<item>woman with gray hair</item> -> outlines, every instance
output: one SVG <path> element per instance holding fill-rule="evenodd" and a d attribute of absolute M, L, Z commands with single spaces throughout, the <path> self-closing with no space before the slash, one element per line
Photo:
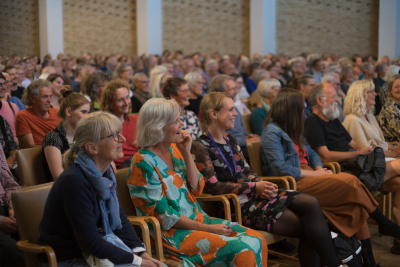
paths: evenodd
<path fill-rule="evenodd" d="M 133 202 L 138 216 L 154 216 L 159 220 L 162 230 L 163 246 L 167 250 L 166 257 L 178 257 L 184 266 L 193 267 L 201 265 L 214 266 L 218 265 L 231 266 L 267 266 L 267 246 L 264 238 L 255 231 L 248 229 L 225 220 L 212 218 L 203 212 L 195 197 L 201 195 L 205 184 L 203 177 L 197 169 L 191 154 L 192 140 L 188 131 L 182 130 L 183 124 L 180 118 L 181 107 L 176 101 L 157 98 L 153 98 L 145 103 L 140 112 L 137 127 L 136 143 L 142 148 L 135 155 L 132 161 L 127 180 Z M 199 248 L 204 248 L 206 252 L 219 251 L 208 258 L 205 252 L 199 252 Z"/>
<path fill-rule="evenodd" d="M 90 112 L 96 111 L 100 110 L 101 97 L 103 90 L 108 82 L 110 81 L 110 76 L 108 73 L 104 72 L 96 72 L 88 75 L 86 79 L 82 82 L 81 87 L 81 92 L 86 96 L 88 96 L 89 100 L 92 102 Z"/>
<path fill-rule="evenodd" d="M 188 85 L 189 93 L 189 106 L 185 107 L 186 111 L 187 110 L 194 112 L 197 116 L 199 112 L 200 103 L 203 97 L 202 98 L 203 92 L 203 87 L 205 83 L 202 75 L 196 72 L 191 72 L 187 74 L 186 74 L 184 78 L 186 81 Z"/>
<path fill-rule="evenodd" d="M 153 266 L 162 267 L 161 263 L 150 258 L 143 244 L 137 235 L 122 209 L 118 201 L 116 189 L 116 178 L 110 162 L 123 157 L 122 144 L 126 140 L 121 134 L 122 125 L 119 119 L 110 113 L 100 111 L 88 115 L 78 122 L 75 134 L 75 142 L 63 156 L 63 166 L 65 170 L 54 183 L 48 196 L 39 229 L 40 235 L 37 244 L 48 245 L 54 249 L 59 265 L 87 267 L 90 259 L 99 260 L 108 266 L 112 264 L 124 264 L 124 266 Z M 40 266 L 48 266 L 46 255 L 39 255 Z"/>
<path fill-rule="evenodd" d="M 252 110 L 250 117 L 250 125 L 253 133 L 261 136 L 263 129 L 263 123 L 266 116 L 269 111 L 273 101 L 280 88 L 281 88 L 280 83 L 277 79 L 272 78 L 270 79 L 266 79 L 259 82 L 256 92 L 260 95 L 261 99 L 259 105 Z"/>

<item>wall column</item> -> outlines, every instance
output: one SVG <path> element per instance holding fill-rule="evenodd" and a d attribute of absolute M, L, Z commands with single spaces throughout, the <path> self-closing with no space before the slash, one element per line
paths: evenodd
<path fill-rule="evenodd" d="M 388 56 L 392 59 L 396 57 L 400 57 L 400 0 L 381 0 L 379 5 L 379 34 L 378 53 L 378 57 Z"/>
<path fill-rule="evenodd" d="M 263 55 L 267 53 L 276 53 L 276 0 L 250 0 L 250 55 L 251 57 L 256 53 Z"/>
<path fill-rule="evenodd" d="M 47 53 L 51 53 L 53 60 L 59 53 L 63 53 L 63 23 L 62 0 L 38 0 L 39 18 L 40 57 L 42 59 Z"/>
<path fill-rule="evenodd" d="M 137 36 L 137 51 L 139 56 L 143 54 L 149 55 L 154 54 L 162 55 L 162 0 L 136 0 Z"/>

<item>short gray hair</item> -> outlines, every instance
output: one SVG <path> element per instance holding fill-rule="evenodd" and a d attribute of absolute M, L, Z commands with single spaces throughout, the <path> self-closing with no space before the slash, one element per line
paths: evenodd
<path fill-rule="evenodd" d="M 94 112 L 87 115 L 78 122 L 75 133 L 75 143 L 71 147 L 71 148 L 64 153 L 62 163 L 64 170 L 71 164 L 79 152 L 82 151 L 86 152 L 85 145 L 90 142 L 97 144 L 103 136 L 108 136 L 113 134 L 117 131 L 122 131 L 122 126 L 121 121 L 115 116 L 111 113 L 102 111 L 97 111 L 99 112 Z"/>
<path fill-rule="evenodd" d="M 25 89 L 24 89 L 22 97 L 22 102 L 27 106 L 32 106 L 31 97 L 35 97 L 34 98 L 38 97 L 39 93 L 39 90 L 44 87 L 49 87 L 51 90 L 52 86 L 52 85 L 50 81 L 41 79 L 38 79 L 34 81 Z"/>
<path fill-rule="evenodd" d="M 289 60 L 288 63 L 290 66 L 290 70 L 293 72 L 295 72 L 297 67 L 295 66 L 299 63 L 302 63 L 307 61 L 302 57 L 300 56 L 296 57 L 295 57 Z"/>
<path fill-rule="evenodd" d="M 234 81 L 235 80 L 231 77 L 227 75 L 217 75 L 219 76 L 215 76 L 211 81 L 209 88 L 209 92 L 225 92 L 226 90 L 225 81 L 230 80 Z"/>
<path fill-rule="evenodd" d="M 256 70 L 253 80 L 256 85 L 257 85 L 262 79 L 263 81 L 262 76 L 267 73 L 269 74 L 269 71 L 262 69 L 258 69 L 260 70 Z"/>
<path fill-rule="evenodd" d="M 201 74 L 194 72 L 189 72 L 191 73 L 187 73 L 184 78 L 187 81 L 188 85 L 188 89 L 190 90 L 192 89 L 195 82 L 197 78 L 201 78 L 202 80 L 202 78 Z"/>
<path fill-rule="evenodd" d="M 132 68 L 132 65 L 128 63 L 122 63 L 118 66 L 117 70 L 117 74 L 119 78 L 119 75 L 123 73 L 128 66 L 131 66 Z"/>
<path fill-rule="evenodd" d="M 174 100 L 169 100 L 162 98 L 151 98 L 144 104 L 140 110 L 136 128 L 136 142 L 137 146 L 142 147 L 147 147 L 152 146 L 157 144 L 165 139 L 165 134 L 163 130 L 164 127 L 174 122 L 176 118 L 180 113 L 181 106 Z"/>
<path fill-rule="evenodd" d="M 277 87 L 281 87 L 280 83 L 277 79 L 273 78 L 268 78 L 270 79 L 261 80 L 258 85 L 256 90 L 261 97 L 264 98 L 268 97 L 269 94 L 272 88 Z"/>
<path fill-rule="evenodd" d="M 309 94 L 309 98 L 308 99 L 311 107 L 313 107 L 317 106 L 317 98 L 320 97 L 324 96 L 324 84 L 322 83 L 318 83 L 312 88 Z"/>
<path fill-rule="evenodd" d="M 337 73 L 333 72 L 328 72 L 330 73 L 326 73 L 321 80 L 321 83 L 327 83 L 333 81 L 335 78 L 336 76 L 339 80 L 339 75 Z"/>
<path fill-rule="evenodd" d="M 208 73 L 210 69 L 213 65 L 217 65 L 218 67 L 218 62 L 216 60 L 212 59 L 211 59 L 207 61 L 205 67 L 205 71 Z"/>

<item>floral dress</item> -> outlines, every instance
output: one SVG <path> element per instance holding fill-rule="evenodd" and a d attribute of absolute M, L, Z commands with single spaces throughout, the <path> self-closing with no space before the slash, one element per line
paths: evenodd
<path fill-rule="evenodd" d="M 198 119 L 198 118 L 195 113 L 189 110 L 187 110 L 185 115 L 180 117 L 180 119 L 184 124 L 182 128 L 182 130 L 188 130 L 192 139 L 193 140 L 194 140 L 199 136 L 202 134 L 202 133 Z"/>
<path fill-rule="evenodd" d="M 386 141 L 391 142 L 395 141 L 400 142 L 400 106 L 398 101 L 394 101 L 391 97 L 388 97 L 385 104 L 382 109 L 380 113 L 378 118 L 378 122 Z"/>
<path fill-rule="evenodd" d="M 202 135 L 192 144 L 192 153 L 197 167 L 203 175 L 205 179 L 205 191 L 214 195 L 220 194 L 233 193 L 238 194 L 241 204 L 243 225 L 252 228 L 272 232 L 274 224 L 279 218 L 283 212 L 300 193 L 296 191 L 279 189 L 276 197 L 269 200 L 263 199 L 256 195 L 256 190 L 255 183 L 262 180 L 256 173 L 252 171 L 246 161 L 236 140 L 232 135 L 225 133 L 225 137 L 230 145 L 236 161 L 236 173 L 234 174 L 237 178 L 237 183 L 233 178 L 228 167 L 207 135 Z M 225 144 L 218 144 L 219 147 L 229 164 L 234 167 L 229 147 Z"/>
<path fill-rule="evenodd" d="M 267 266 L 267 245 L 265 239 L 256 231 L 238 225 L 232 226 L 232 232 L 230 236 L 224 236 L 202 231 L 179 229 L 173 227 L 182 215 L 192 220 L 206 224 L 231 224 L 231 222 L 221 219 L 212 218 L 203 212 L 195 197 L 201 195 L 204 185 L 203 175 L 199 174 L 199 192 L 192 188 L 186 179 L 186 167 L 182 156 L 176 146 L 172 145 L 169 149 L 172 157 L 174 169 L 170 170 L 163 160 L 147 149 L 140 149 L 135 155 L 128 173 L 127 181 L 131 196 L 138 216 L 154 216 L 159 220 L 161 227 L 163 240 L 166 256 L 179 261 L 185 266 L 263 266 Z M 150 233 L 154 239 L 154 233 L 151 228 Z"/>

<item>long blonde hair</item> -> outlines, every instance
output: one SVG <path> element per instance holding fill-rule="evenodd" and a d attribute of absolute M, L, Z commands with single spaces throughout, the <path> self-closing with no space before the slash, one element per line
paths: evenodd
<path fill-rule="evenodd" d="M 86 152 L 85 144 L 89 142 L 98 143 L 101 137 L 107 136 L 112 134 L 117 131 L 121 131 L 122 125 L 119 119 L 115 116 L 107 112 L 98 111 L 87 115 L 78 122 L 75 133 L 75 141 L 71 148 L 64 153 L 62 157 L 62 164 L 64 169 L 68 168 L 68 167 L 73 161 L 79 152 L 82 151 Z"/>
<path fill-rule="evenodd" d="M 347 93 L 347 95 L 344 101 L 344 115 L 354 114 L 359 117 L 363 117 L 366 113 L 373 114 L 374 110 L 374 106 L 371 106 L 366 112 L 367 102 L 366 104 L 367 95 L 368 91 L 376 89 L 373 83 L 369 81 L 365 80 L 360 80 L 354 82 L 350 87 Z"/>

